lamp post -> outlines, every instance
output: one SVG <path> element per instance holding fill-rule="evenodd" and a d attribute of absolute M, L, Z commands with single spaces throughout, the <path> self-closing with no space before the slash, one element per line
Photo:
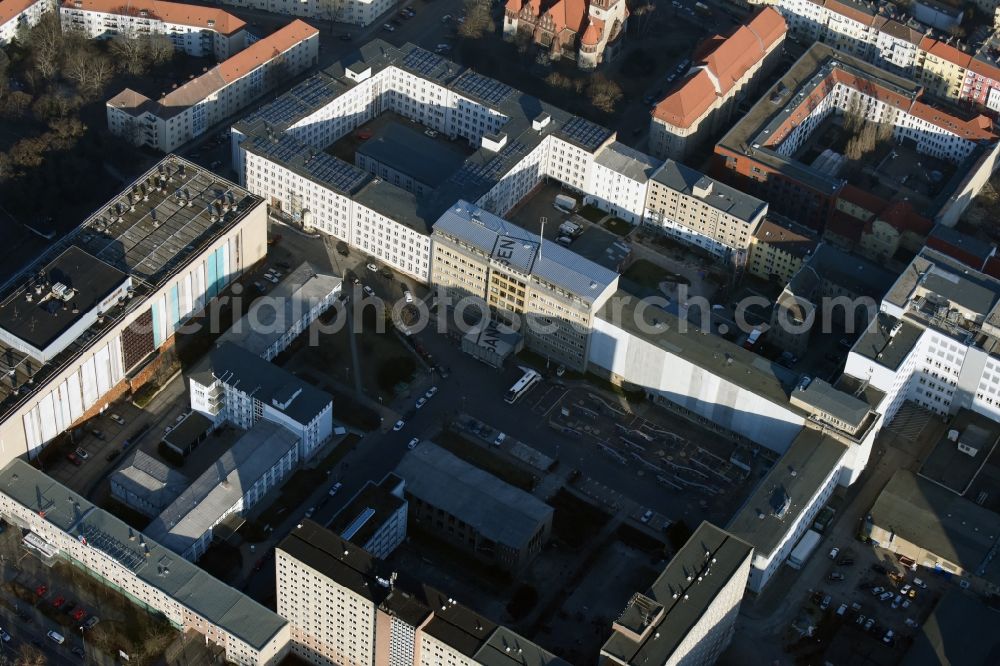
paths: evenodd
<path fill-rule="evenodd" d="M 84 664 L 86 664 L 87 660 L 86 644 L 85 639 L 85 630 L 83 624 L 79 628 L 81 634 L 81 638 L 83 650 L 83 656 Z"/>

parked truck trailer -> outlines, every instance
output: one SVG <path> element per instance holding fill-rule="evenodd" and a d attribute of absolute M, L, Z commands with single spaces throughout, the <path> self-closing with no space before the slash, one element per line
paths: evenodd
<path fill-rule="evenodd" d="M 819 533 L 813 530 L 808 530 L 801 538 L 787 559 L 787 564 L 792 568 L 797 569 L 801 569 L 820 543 L 822 537 Z"/>

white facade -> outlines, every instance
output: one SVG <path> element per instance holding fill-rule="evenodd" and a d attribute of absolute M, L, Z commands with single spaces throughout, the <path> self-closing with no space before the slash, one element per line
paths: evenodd
<path fill-rule="evenodd" d="M 38 23 L 43 15 L 52 9 L 54 3 L 53 0 L 3 0 L 0 4 L 0 46 L 10 43 L 16 36 L 18 29 L 24 26 L 29 27 Z"/>
<path fill-rule="evenodd" d="M 250 9 L 256 9 L 275 13 L 364 26 L 371 24 L 383 14 L 396 6 L 392 0 L 226 0 L 222 4 Z"/>
<path fill-rule="evenodd" d="M 109 131 L 138 145 L 145 145 L 168 152 L 203 134 L 277 85 L 313 66 L 318 60 L 319 34 L 316 29 L 300 21 L 294 22 L 236 54 L 197 78 L 187 82 L 158 100 L 152 100 L 128 88 L 106 102 L 106 111 Z"/>
<path fill-rule="evenodd" d="M 599 316 L 594 318 L 591 338 L 589 363 L 611 373 L 624 381 L 643 388 L 649 394 L 672 402 L 700 417 L 779 453 L 784 453 L 805 423 L 805 415 L 791 407 L 714 373 L 710 366 L 700 366 L 696 359 L 680 350 L 674 354 Z M 692 330 L 691 335 L 702 335 Z"/>
<path fill-rule="evenodd" d="M 144 331 L 151 327 L 150 353 L 169 342 L 177 329 L 247 268 L 262 259 L 266 253 L 266 211 L 262 202 L 258 202 L 242 214 L 233 226 L 206 244 L 200 252 L 190 255 L 149 294 L 131 300 L 105 314 L 116 322 L 90 340 L 77 356 L 42 382 L 35 382 L 29 394 L 0 422 L 0 463 L 19 456 L 35 457 L 40 448 L 87 415 L 109 407 L 104 397 L 122 384 L 139 363 L 127 363 L 123 342 L 126 331 L 135 325 Z M 103 209 L 82 224 L 81 230 L 108 212 Z M 136 182 L 145 182 L 156 171 L 155 167 Z"/>
<path fill-rule="evenodd" d="M 787 527 L 775 548 L 769 554 L 755 548 L 747 586 L 749 591 L 759 594 L 785 561 L 802 535 L 813 526 L 815 517 L 831 497 L 841 478 L 842 464 L 837 464 L 826 475 L 814 495 L 802 503 L 803 509 Z"/>
<path fill-rule="evenodd" d="M 162 613 L 173 626 L 181 631 L 193 630 L 203 635 L 206 641 L 224 647 L 226 661 L 243 666 L 265 666 L 279 662 L 287 651 L 289 636 L 289 624 L 235 590 L 197 569 L 153 541 L 140 536 L 134 544 L 126 532 L 135 537 L 137 533 L 116 518 L 77 496 L 75 500 L 78 513 L 67 519 L 65 514 L 71 511 L 55 505 L 76 495 L 22 461 L 14 460 L 0 474 L 0 512 L 6 520 L 35 534 L 64 557 L 76 563 L 101 582 L 118 591 L 139 605 Z M 234 633 L 251 627 L 235 626 L 228 629 L 220 624 L 226 616 L 214 620 L 194 610 L 194 599 L 205 594 L 214 602 L 204 606 L 233 610 L 236 624 L 265 622 L 274 627 L 275 633 L 262 644 L 252 645 Z M 136 566 L 127 566 L 120 557 L 110 555 L 101 548 L 101 539 L 97 534 L 107 535 L 119 541 L 122 548 L 115 552 L 135 552 Z M 170 590 L 186 579 L 189 585 L 177 588 L 178 597 L 171 596 Z M 30 506 L 20 501 L 21 492 L 29 493 Z M 139 552 L 148 553 L 151 561 L 145 560 Z M 88 527 L 97 528 L 98 533 L 90 532 Z M 89 532 L 93 536 L 88 540 L 84 535 Z M 39 503 L 50 511 L 38 508 Z"/>
<path fill-rule="evenodd" d="M 128 4 L 128 14 L 119 0 L 69 0 L 59 8 L 62 29 L 77 31 L 92 39 L 108 39 L 117 35 L 132 37 L 142 35 L 159 34 L 168 36 L 176 49 L 193 57 L 211 57 L 221 62 L 247 47 L 247 37 L 243 21 L 220 10 L 157 0 L 137 0 Z"/>
<path fill-rule="evenodd" d="M 289 621 L 290 629 L 291 653 L 317 665 L 336 666 L 370 666 L 374 664 L 375 646 L 376 607 L 371 599 L 329 578 L 326 574 L 291 556 L 279 545 L 276 551 L 277 614 Z"/>

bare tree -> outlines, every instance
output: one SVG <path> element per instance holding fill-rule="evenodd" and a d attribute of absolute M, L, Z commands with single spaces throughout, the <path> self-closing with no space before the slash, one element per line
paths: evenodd
<path fill-rule="evenodd" d="M 145 51 L 145 42 L 131 34 L 123 33 L 113 37 L 110 41 L 109 50 L 121 70 L 134 75 L 140 75 L 146 72 L 148 63 Z"/>
<path fill-rule="evenodd" d="M 112 61 L 89 42 L 85 41 L 81 44 L 76 44 L 75 35 L 67 39 L 62 72 L 66 78 L 75 83 L 83 96 L 89 98 L 101 92 L 113 73 L 114 67 Z"/>
<path fill-rule="evenodd" d="M 489 0 L 464 0 L 465 20 L 459 27 L 459 34 L 466 39 L 479 39 L 486 33 L 494 31 L 496 27 L 493 21 Z"/>
<path fill-rule="evenodd" d="M 25 642 L 18 652 L 14 662 L 15 666 L 45 666 L 47 659 L 44 653 Z"/>
<path fill-rule="evenodd" d="M 31 68 L 37 72 L 45 81 L 53 79 L 58 74 L 61 57 L 63 37 L 58 12 L 49 12 L 43 16 L 39 23 L 19 34 L 19 39 L 28 47 Z"/>
<path fill-rule="evenodd" d="M 623 93 L 619 85 L 602 74 L 597 74 L 592 77 L 587 90 L 588 96 L 594 107 L 606 113 L 612 113 L 623 95 Z"/>
<path fill-rule="evenodd" d="M 637 23 L 636 30 L 639 35 L 645 35 L 652 23 L 651 19 L 656 9 L 656 5 L 650 0 L 647 1 L 631 10 L 631 17 Z"/>
<path fill-rule="evenodd" d="M 172 60 L 175 54 L 175 48 L 171 39 L 165 35 L 161 34 L 153 34 L 144 38 L 148 61 L 153 65 L 162 65 Z"/>

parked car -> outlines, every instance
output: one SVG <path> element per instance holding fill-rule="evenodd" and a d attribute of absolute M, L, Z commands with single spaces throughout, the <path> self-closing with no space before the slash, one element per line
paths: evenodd
<path fill-rule="evenodd" d="M 845 580 L 844 574 L 837 572 L 833 572 L 828 575 L 828 580 L 834 582 L 841 582 Z"/>
<path fill-rule="evenodd" d="M 75 454 L 82 460 L 86 460 L 90 457 L 86 450 L 81 447 L 77 447 L 75 450 Z"/>
<path fill-rule="evenodd" d="M 406 290 L 405 292 L 404 290 L 404 299 L 406 303 L 413 303 L 414 299 L 410 291 Z"/>
<path fill-rule="evenodd" d="M 81 608 L 76 608 L 71 614 L 72 619 L 76 622 L 82 622 L 87 615 L 87 612 Z"/>
<path fill-rule="evenodd" d="M 311 518 L 314 513 L 315 513 L 316 508 L 315 506 L 308 508 L 305 514 L 306 518 Z"/>
<path fill-rule="evenodd" d="M 370 271 L 375 272 L 379 271 L 377 265 L 372 262 L 368 262 L 365 267 Z"/>
<path fill-rule="evenodd" d="M 893 598 L 894 594 L 890 591 L 886 591 L 879 595 L 879 597 L 880 601 L 885 602 Z"/>
<path fill-rule="evenodd" d="M 871 589 L 871 592 L 873 596 L 878 596 L 882 594 L 885 590 L 884 588 L 880 586 L 876 586 Z"/>
<path fill-rule="evenodd" d="M 121 451 L 116 449 L 108 454 L 106 457 L 106 461 L 111 462 L 115 460 L 121 453 Z"/>
<path fill-rule="evenodd" d="M 416 401 L 415 406 L 416 410 L 421 408 L 426 404 L 427 400 L 425 397 L 421 397 Z"/>
<path fill-rule="evenodd" d="M 882 640 L 883 643 L 891 647 L 894 643 L 894 633 L 890 628 L 883 637 Z"/>
<path fill-rule="evenodd" d="M 61 596 L 57 596 L 52 602 L 52 606 L 55 608 L 60 608 L 65 605 L 66 601 L 65 597 Z"/>
<path fill-rule="evenodd" d="M 74 646 L 71 650 L 72 654 L 81 658 L 85 658 L 86 654 L 82 648 L 78 646 Z"/>
<path fill-rule="evenodd" d="M 432 129 L 426 129 L 424 132 L 425 135 L 431 138 L 434 138 L 438 136 L 438 132 Z"/>
<path fill-rule="evenodd" d="M 914 585 L 922 589 L 927 589 L 927 587 L 926 583 L 919 578 L 915 578 L 913 582 Z"/>
<path fill-rule="evenodd" d="M 40 585 L 35 588 L 35 594 L 40 597 L 44 596 L 47 593 L 48 589 L 46 585 Z"/>
<path fill-rule="evenodd" d="M 873 628 L 875 624 L 875 619 L 872 617 L 867 620 L 863 628 L 867 631 L 871 631 Z"/>
<path fill-rule="evenodd" d="M 339 40 L 343 42 L 348 42 L 352 40 L 352 34 L 350 33 L 345 33 L 341 35 L 340 34 Z"/>
<path fill-rule="evenodd" d="M 2 629 L 0 629 L 0 638 L 4 642 L 10 642 L 11 638 L 11 637 L 7 632 Z"/>
<path fill-rule="evenodd" d="M 839 554 L 840 550 L 838 547 L 835 547 L 831 549 L 829 553 L 829 557 L 831 560 L 835 560 Z"/>
<path fill-rule="evenodd" d="M 425 398 L 429 399 L 433 397 L 438 391 L 438 387 L 434 386 L 432 386 L 424 395 Z"/>
<path fill-rule="evenodd" d="M 111 413 L 109 417 L 111 420 L 122 426 L 126 425 L 126 421 L 119 415 L 115 413 Z"/>
<path fill-rule="evenodd" d="M 332 486 L 328 492 L 328 496 L 335 496 L 339 491 L 342 487 L 342 483 L 338 482 Z"/>
<path fill-rule="evenodd" d="M 399 431 L 405 426 L 405 422 L 402 420 L 397 420 L 393 426 L 393 431 Z"/>
<path fill-rule="evenodd" d="M 853 566 L 854 562 L 853 558 L 846 556 L 842 556 L 837 561 L 837 565 L 842 566 Z"/>
<path fill-rule="evenodd" d="M 641 517 L 640 520 L 643 524 L 648 524 L 653 516 L 653 510 L 646 510 Z"/>
<path fill-rule="evenodd" d="M 374 295 L 374 291 L 373 290 L 369 285 L 365 285 L 363 288 L 363 292 L 365 295 L 370 297 Z"/>
<path fill-rule="evenodd" d="M 823 597 L 820 606 L 820 610 L 827 610 L 832 602 L 832 598 L 829 594 Z"/>
<path fill-rule="evenodd" d="M 100 618 L 96 616 L 92 616 L 82 625 L 86 629 L 91 629 L 95 626 L 100 622 Z"/>
<path fill-rule="evenodd" d="M 843 617 L 846 613 L 848 607 L 847 603 L 842 603 L 838 608 L 836 612 L 836 615 Z"/>
<path fill-rule="evenodd" d="M 408 442 L 407 447 L 408 450 L 412 450 L 416 448 L 419 443 L 419 438 L 415 437 Z"/>
<path fill-rule="evenodd" d="M 507 435 L 503 432 L 500 432 L 496 437 L 493 442 L 493 446 L 500 446 L 504 441 Z"/>
<path fill-rule="evenodd" d="M 907 627 L 914 628 L 916 628 L 920 625 L 916 621 L 911 618 L 906 618 L 905 623 Z"/>
<path fill-rule="evenodd" d="M 383 25 L 383 30 L 387 32 L 394 32 L 395 28 L 395 27 L 387 23 Z"/>
<path fill-rule="evenodd" d="M 98 429 L 91 429 L 90 432 L 93 436 L 99 440 L 100 440 L 104 441 L 105 437 L 102 431 Z"/>
<path fill-rule="evenodd" d="M 66 459 L 74 465 L 77 466 L 82 466 L 82 461 L 74 453 L 70 453 L 66 455 Z"/>

